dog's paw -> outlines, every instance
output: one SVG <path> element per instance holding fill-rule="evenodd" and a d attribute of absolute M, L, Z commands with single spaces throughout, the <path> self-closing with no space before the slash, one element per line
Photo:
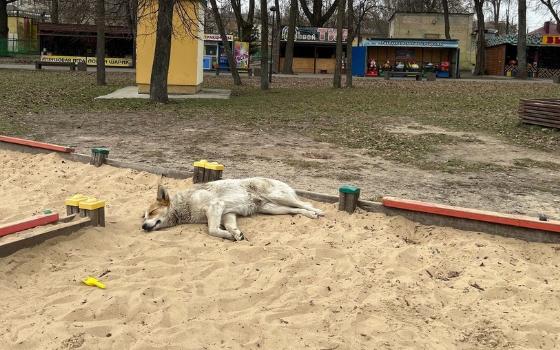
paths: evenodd
<path fill-rule="evenodd" d="M 320 217 L 325 216 L 325 215 L 324 211 L 323 211 L 319 209 L 315 209 L 315 213 Z"/>
<path fill-rule="evenodd" d="M 233 234 L 235 241 L 240 241 L 245 240 L 245 238 L 244 234 L 240 231 L 238 232 Z"/>
<path fill-rule="evenodd" d="M 304 212 L 301 214 L 309 218 L 313 219 L 317 219 L 319 216 L 316 212 L 308 210 Z"/>

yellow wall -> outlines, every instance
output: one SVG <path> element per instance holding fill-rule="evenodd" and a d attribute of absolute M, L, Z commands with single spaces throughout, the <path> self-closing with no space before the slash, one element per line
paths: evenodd
<path fill-rule="evenodd" d="M 185 27 L 178 15 L 176 9 L 173 20 L 174 32 L 172 39 L 170 63 L 168 77 L 168 94 L 182 94 L 195 93 L 200 90 L 203 79 L 202 61 L 204 45 L 202 40 L 203 34 L 203 27 L 201 21 L 191 23 L 189 28 Z M 136 47 L 136 81 L 140 93 L 148 93 L 155 46 L 155 37 L 157 18 L 157 0 L 152 0 L 152 8 L 145 9 L 145 15 L 139 14 L 138 32 Z M 187 11 L 189 18 L 203 18 L 203 7 L 199 1 L 178 0 Z"/>
<path fill-rule="evenodd" d="M 431 13 L 395 13 L 390 22 L 389 36 L 392 38 L 415 38 L 438 39 L 445 39 L 444 19 L 443 14 Z M 473 14 L 466 15 L 450 14 L 450 38 L 459 40 L 460 56 L 460 63 L 461 69 L 466 69 L 470 70 L 475 61 L 476 53 L 476 44 L 472 36 Z"/>

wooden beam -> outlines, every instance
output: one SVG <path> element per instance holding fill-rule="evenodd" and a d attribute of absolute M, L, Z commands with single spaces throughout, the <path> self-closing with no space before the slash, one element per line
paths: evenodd
<path fill-rule="evenodd" d="M 0 226 L 0 237 L 4 236 L 36 227 L 52 223 L 56 223 L 59 219 L 59 213 L 53 213 L 51 214 L 44 214 L 38 215 L 28 218 L 14 222 L 4 224 Z"/>
<path fill-rule="evenodd" d="M 384 197 L 382 202 L 385 207 L 401 209 L 419 212 L 459 218 L 505 225 L 539 230 L 560 233 L 560 221 L 541 221 L 535 218 L 525 216 L 505 214 L 487 211 L 457 207 L 417 201 L 408 200 L 391 197 Z"/>
<path fill-rule="evenodd" d="M 46 143 L 18 138 L 0 135 L 0 141 L 2 142 L 15 144 L 27 146 L 29 147 L 42 149 L 59 152 L 66 153 L 70 153 L 75 152 L 73 148 Z"/>
<path fill-rule="evenodd" d="M 0 257 L 5 257 L 21 249 L 30 247 L 36 245 L 49 239 L 55 237 L 62 235 L 68 235 L 84 227 L 90 226 L 91 222 L 89 218 L 78 218 L 69 222 L 62 223 L 52 226 L 38 228 L 34 230 L 30 230 L 17 233 L 0 238 Z"/>

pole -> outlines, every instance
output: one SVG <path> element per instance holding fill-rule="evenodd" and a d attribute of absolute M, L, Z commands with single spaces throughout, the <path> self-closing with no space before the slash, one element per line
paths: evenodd
<path fill-rule="evenodd" d="M 270 50 L 269 67 L 269 83 L 273 82 L 272 81 L 272 75 L 273 55 L 274 48 L 275 28 L 275 16 L 276 8 L 274 7 L 269 8 L 272 12 L 273 17 L 272 18 L 272 29 L 271 46 Z"/>

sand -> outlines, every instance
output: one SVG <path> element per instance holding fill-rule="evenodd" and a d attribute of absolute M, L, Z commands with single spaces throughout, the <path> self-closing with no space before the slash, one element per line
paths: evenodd
<path fill-rule="evenodd" d="M 107 200 L 107 228 L 85 228 L 70 236 L 56 238 L 0 259 L 0 348 L 11 349 L 429 349 L 552 349 L 560 347 L 560 245 L 533 243 L 446 228 L 418 225 L 406 219 L 359 211 L 353 216 L 337 211 L 335 205 L 314 203 L 328 214 L 318 221 L 298 216 L 258 216 L 240 220 L 239 225 L 250 241 L 234 243 L 210 237 L 203 225 L 186 225 L 147 234 L 140 231 L 140 216 L 147 202 L 155 197 L 158 176 L 104 166 L 100 168 L 64 161 L 56 155 L 34 155 L 0 150 L 0 223 L 16 220 L 50 207 L 63 213 L 63 198 L 78 191 Z M 107 290 L 84 286 L 79 280 L 89 275 L 100 276 Z M 172 191 L 190 186 L 190 181 L 163 180 Z"/>

